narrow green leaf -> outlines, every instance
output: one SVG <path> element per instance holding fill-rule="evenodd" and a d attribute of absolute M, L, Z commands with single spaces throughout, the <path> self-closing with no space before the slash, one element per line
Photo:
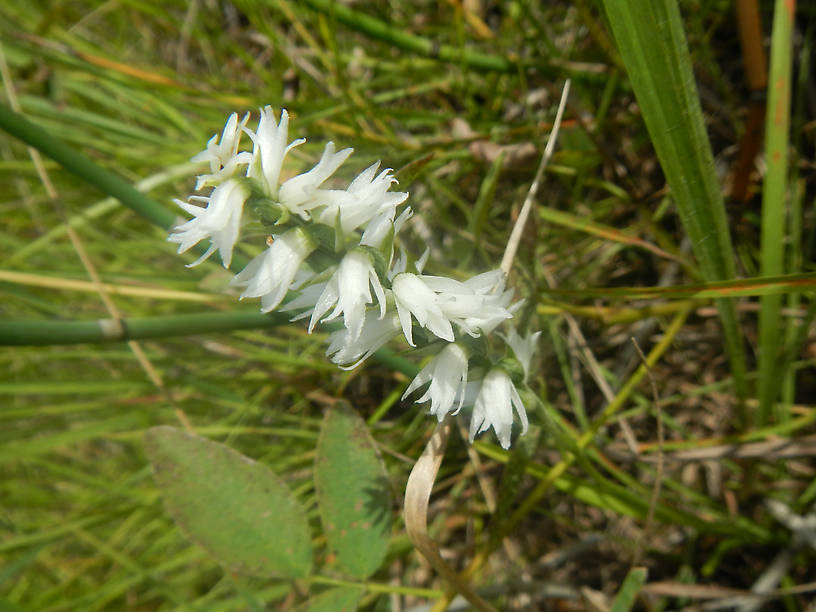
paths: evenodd
<path fill-rule="evenodd" d="M 620 53 L 625 65 L 648 131 L 704 278 L 708 281 L 727 280 L 735 277 L 733 252 L 723 200 L 704 123 L 680 13 L 676 0 L 646 0 L 636 3 L 604 0 L 603 4 Z M 733 303 L 719 300 L 718 304 L 737 392 L 743 398 L 747 393 L 744 350 Z"/>
<path fill-rule="evenodd" d="M 544 294 L 581 298 L 602 297 L 632 300 L 647 299 L 683 299 L 687 298 L 700 299 L 729 299 L 741 297 L 788 294 L 816 290 L 816 274 L 808 273 L 773 277 L 762 277 L 714 282 L 696 285 L 688 285 L 669 287 L 611 287 L 574 290 L 570 289 L 548 289 Z"/>
<path fill-rule="evenodd" d="M 223 445 L 165 426 L 151 428 L 145 435 L 145 446 L 168 512 L 186 535 L 206 549 L 222 563 L 233 570 L 256 575 L 295 578 L 309 575 L 312 563 L 312 546 L 305 511 L 293 496 L 284 483 L 271 469 L 246 457 Z"/>
<path fill-rule="evenodd" d="M 635 602 L 637 595 L 645 583 L 648 575 L 648 568 L 640 567 L 635 567 L 629 571 L 623 583 L 610 608 L 610 612 L 626 612 L 632 608 Z"/>
<path fill-rule="evenodd" d="M 761 235 L 761 274 L 766 275 L 778 275 L 784 273 L 784 231 L 787 210 L 786 206 L 788 145 L 789 140 L 793 26 L 795 3 L 785 0 L 778 0 L 775 4 L 771 51 L 771 61 L 768 88 L 768 103 L 766 115 L 766 132 L 765 155 L 767 171 L 763 187 Z M 760 407 L 757 425 L 761 426 L 767 422 L 773 402 L 778 394 L 782 378 L 778 369 L 780 346 L 784 337 L 780 332 L 781 295 L 767 295 L 760 300 L 759 326 L 759 390 Z"/>
<path fill-rule="evenodd" d="M 321 13 L 354 30 L 397 47 L 419 55 L 457 64 L 462 63 L 469 67 L 480 70 L 504 72 L 512 72 L 521 69 L 522 63 L 518 58 L 509 59 L 503 56 L 491 55 L 468 49 L 464 50 L 446 45 L 437 45 L 431 40 L 412 34 L 403 27 L 381 21 L 364 13 L 332 0 L 305 0 L 305 4 L 310 8 Z M 540 70 L 552 73 L 552 67 L 545 65 L 538 65 Z"/>
<path fill-rule="evenodd" d="M 391 526 L 391 497 L 386 472 L 364 421 L 346 402 L 340 402 L 326 413 L 318 443 L 314 477 L 320 513 L 330 550 L 335 555 L 338 566 L 350 575 L 361 578 L 369 577 L 382 563 L 387 550 Z"/>

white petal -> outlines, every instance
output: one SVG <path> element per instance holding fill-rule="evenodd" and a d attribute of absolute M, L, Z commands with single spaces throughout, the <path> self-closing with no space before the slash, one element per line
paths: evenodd
<path fill-rule="evenodd" d="M 281 203 L 292 212 L 303 215 L 306 210 L 316 203 L 310 201 L 318 189 L 337 169 L 354 150 L 349 148 L 335 153 L 333 142 L 328 142 L 319 162 L 309 171 L 291 178 L 282 184 L 278 193 Z"/>

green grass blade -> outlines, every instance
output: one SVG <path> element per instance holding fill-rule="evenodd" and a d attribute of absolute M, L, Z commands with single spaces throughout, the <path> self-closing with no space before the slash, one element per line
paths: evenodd
<path fill-rule="evenodd" d="M 628 573 L 619 591 L 614 600 L 610 609 L 611 612 L 626 612 L 634 606 L 637 595 L 645 583 L 648 575 L 648 570 L 644 567 L 637 567 L 631 569 Z"/>
<path fill-rule="evenodd" d="M 610 25 L 626 68 L 646 125 L 704 278 L 709 281 L 731 279 L 735 274 L 733 252 L 722 195 L 718 183 L 711 149 L 706 132 L 679 9 L 675 0 L 650 0 L 634 4 L 610 0 L 604 0 L 604 5 Z M 745 358 L 734 305 L 727 302 L 718 302 L 737 392 L 741 397 L 746 395 Z"/>
<path fill-rule="evenodd" d="M 438 59 L 445 62 L 462 63 L 468 67 L 481 70 L 503 72 L 514 72 L 522 68 L 521 62 L 517 60 L 513 61 L 501 56 L 487 54 L 470 50 L 463 50 L 447 45 L 437 45 L 434 41 L 409 33 L 402 27 L 389 24 L 350 8 L 343 4 L 329 0 L 306 0 L 305 4 L 314 10 L 324 14 L 344 25 L 371 37 L 393 45 L 397 47 L 423 56 Z M 540 69 L 546 69 L 550 73 L 554 72 L 551 66 L 536 66 Z"/>
<path fill-rule="evenodd" d="M 767 171 L 763 187 L 760 264 L 762 275 L 777 275 L 784 272 L 784 231 L 786 219 L 787 155 L 790 119 L 790 102 L 792 55 L 792 34 L 795 3 L 782 0 L 778 0 L 775 4 L 771 51 L 771 60 L 766 119 L 766 135 L 765 156 Z M 780 325 L 781 295 L 767 295 L 760 300 L 759 327 L 759 378 L 758 387 L 760 406 L 757 422 L 761 425 L 768 421 L 772 404 L 780 388 L 780 378 L 777 365 L 780 354 Z"/>

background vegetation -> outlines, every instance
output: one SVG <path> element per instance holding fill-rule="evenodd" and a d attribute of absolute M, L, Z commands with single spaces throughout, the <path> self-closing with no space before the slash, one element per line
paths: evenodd
<path fill-rule="evenodd" d="M 567 76 L 573 83 L 557 152 L 549 165 L 510 280 L 526 304 L 521 321 L 544 332 L 532 387 L 541 395 L 530 432 L 506 454 L 487 435 L 473 446 L 454 434 L 430 505 L 431 532 L 452 568 L 469 571 L 473 587 L 500 609 L 676 609 L 684 606 L 805 609 L 816 585 L 813 401 L 814 173 L 813 6 L 779 2 L 750 18 L 756 3 L 709 0 L 652 3 L 634 15 L 620 2 L 373 2 L 285 1 L 55 2 L 7 0 L 0 9 L 3 105 L 14 91 L 28 120 L 158 201 L 153 223 L 122 203 L 46 156 L 39 171 L 22 141 L 0 137 L 0 345 L 0 610 L 292 609 L 310 603 L 331 584 L 355 587 L 363 610 L 443 609 L 455 594 L 412 548 L 399 517 L 405 482 L 435 423 L 401 396 L 412 368 L 389 352 L 353 371 L 339 371 L 324 356 L 325 338 L 268 316 L 223 291 L 229 275 L 215 263 L 187 270 L 165 235 L 176 211 L 171 199 L 191 192 L 197 168 L 188 162 L 232 112 L 285 106 L 293 116 L 292 133 L 310 138 L 289 160 L 293 172 L 312 164 L 328 139 L 356 151 L 337 179 L 341 183 L 378 159 L 396 169 L 417 213 L 405 235 L 405 246 L 418 255 L 427 246 L 440 274 L 467 275 L 495 267 L 531 182 Z M 145 452 L 144 431 L 159 424 L 181 425 L 270 466 L 310 511 L 318 557 L 313 577 L 294 581 L 229 572 L 181 534 L 164 510 Z M 364 582 L 333 569 L 317 519 L 312 471 L 322 415 L 339 397 L 348 400 L 365 420 L 383 456 L 395 497 L 393 530 L 385 562 Z M 123 318 L 139 341 L 91 343 L 98 319 Z M 738 598 L 751 588 L 771 592 L 770 600 Z M 6 131 L 22 125 L 4 110 Z"/>

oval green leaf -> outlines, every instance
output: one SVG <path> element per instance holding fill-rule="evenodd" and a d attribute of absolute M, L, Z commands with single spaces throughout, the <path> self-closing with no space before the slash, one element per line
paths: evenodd
<path fill-rule="evenodd" d="M 292 495 L 283 481 L 268 467 L 256 462 L 221 444 L 165 426 L 150 428 L 145 435 L 145 447 L 167 510 L 186 536 L 206 549 L 223 564 L 232 570 L 247 574 L 295 578 L 309 575 L 312 563 L 312 547 L 305 511 Z"/>
<path fill-rule="evenodd" d="M 386 554 L 391 527 L 391 493 L 385 469 L 365 423 L 347 402 L 340 402 L 326 413 L 318 443 L 314 475 L 318 505 L 329 548 L 341 570 L 354 577 L 365 578 L 371 575 L 381 564 Z"/>

